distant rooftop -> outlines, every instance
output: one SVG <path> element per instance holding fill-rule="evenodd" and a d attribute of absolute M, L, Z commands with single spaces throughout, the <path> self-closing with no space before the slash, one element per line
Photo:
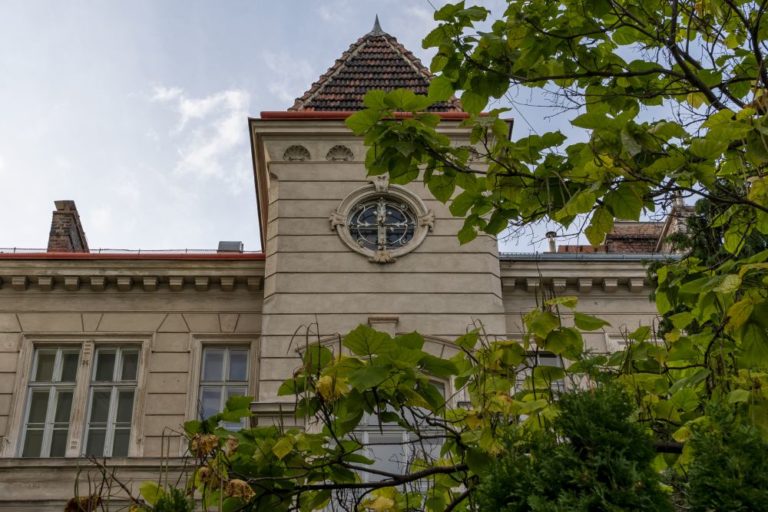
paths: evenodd
<path fill-rule="evenodd" d="M 409 51 L 392 36 L 382 30 L 377 16 L 372 30 L 350 46 L 328 71 L 319 78 L 304 95 L 297 99 L 289 111 L 352 111 L 364 109 L 363 98 L 368 91 L 374 89 L 389 91 L 401 88 L 409 89 L 417 94 L 426 95 L 433 74 Z M 462 112 L 458 99 L 433 105 L 430 110 L 441 112 Z"/>

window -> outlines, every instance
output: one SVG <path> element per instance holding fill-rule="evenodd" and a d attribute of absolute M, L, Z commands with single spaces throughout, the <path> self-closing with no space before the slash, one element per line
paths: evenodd
<path fill-rule="evenodd" d="M 198 414 L 201 420 L 207 418 L 223 410 L 228 398 L 235 396 L 244 396 L 248 394 L 248 386 L 249 364 L 248 349 L 244 347 L 228 347 L 213 346 L 203 348 L 202 363 L 198 404 Z M 242 423 L 228 423 L 222 426 L 226 428 L 236 429 L 245 426 L 245 418 Z"/>
<path fill-rule="evenodd" d="M 9 446 L 3 450 L 3 454 L 30 458 L 45 457 L 75 457 L 85 455 L 101 457 L 139 455 L 140 451 L 131 442 L 139 433 L 135 431 L 139 426 L 134 417 L 139 387 L 141 344 L 104 345 L 89 340 L 74 344 L 54 344 L 46 341 L 25 346 L 20 357 L 30 365 L 29 380 L 18 383 L 27 389 L 14 406 L 22 412 L 9 432 Z"/>
<path fill-rule="evenodd" d="M 80 351 L 78 347 L 62 348 L 35 349 L 34 359 L 27 400 L 27 407 L 22 435 L 21 457 L 63 457 L 66 450 Z"/>
<path fill-rule="evenodd" d="M 139 353 L 138 348 L 109 347 L 96 349 L 90 385 L 85 454 L 96 456 L 127 456 L 128 452 L 137 382 L 138 359 Z"/>
<path fill-rule="evenodd" d="M 516 375 L 516 389 L 521 390 L 525 389 L 526 381 L 532 374 L 533 368 L 540 366 L 546 366 L 559 368 L 563 368 L 563 362 L 561 357 L 548 352 L 529 352 L 526 358 L 526 362 L 521 364 Z M 565 383 L 563 379 L 559 379 L 551 382 L 550 386 L 553 392 L 557 393 L 565 391 Z"/>
<path fill-rule="evenodd" d="M 435 460 L 439 458 L 443 440 L 429 437 L 439 434 L 441 430 L 431 427 L 424 421 L 414 415 L 407 415 L 408 422 L 417 427 L 421 433 L 427 435 L 418 443 L 416 436 L 395 423 L 384 423 L 380 425 L 376 414 L 365 414 L 353 434 L 365 447 L 365 456 L 374 460 L 373 469 L 389 473 L 402 474 L 410 470 L 416 470 L 409 467 L 415 459 L 428 460 Z M 362 478 L 370 481 L 385 480 L 385 476 L 371 473 L 363 473 Z M 441 394 L 445 397 L 445 385 L 440 382 L 432 382 L 439 390 Z M 425 415 L 432 415 L 429 411 L 424 410 Z"/>
<path fill-rule="evenodd" d="M 357 189 L 344 198 L 330 219 L 332 229 L 336 230 L 342 241 L 352 250 L 369 258 L 370 262 L 389 263 L 414 250 L 422 242 L 434 225 L 434 215 L 417 195 L 405 188 L 389 184 L 387 180 L 377 177 L 372 184 Z"/>

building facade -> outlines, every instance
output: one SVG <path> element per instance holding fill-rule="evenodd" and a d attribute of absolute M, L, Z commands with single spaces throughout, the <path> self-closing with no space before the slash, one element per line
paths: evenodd
<path fill-rule="evenodd" d="M 579 295 L 581 312 L 602 316 L 612 324 L 603 331 L 584 334 L 589 348 L 602 353 L 618 349 L 624 332 L 655 322 L 643 261 L 660 257 L 662 226 L 626 225 L 599 252 L 577 247 L 541 254 L 499 254 L 496 238 L 485 235 L 461 246 L 456 235 L 462 223 L 418 181 L 402 187 L 365 175 L 363 142 L 345 127 L 344 118 L 361 107 L 366 89 L 406 87 L 425 94 L 430 75 L 417 59 L 377 25 L 356 43 L 286 112 L 266 112 L 249 121 L 263 251 L 249 254 L 238 247 L 207 253 L 104 253 L 90 251 L 74 203 L 57 201 L 47 252 L 0 252 L 0 510 L 61 510 L 68 497 L 88 494 L 89 455 L 107 458 L 125 482 L 156 478 L 162 464 L 176 464 L 186 447 L 179 433 L 184 422 L 217 411 L 231 394 L 253 395 L 254 423 L 267 424 L 290 416 L 292 400 L 277 396 L 277 388 L 300 365 L 297 350 L 306 338 L 329 341 L 363 323 L 394 334 L 416 330 L 427 336 L 429 351 L 450 356 L 455 338 L 481 324 L 490 336 L 515 337 L 522 332 L 522 317 L 545 294 Z M 456 101 L 437 106 L 443 132 L 457 145 L 469 144 L 469 134 L 459 126 L 464 115 Z"/>

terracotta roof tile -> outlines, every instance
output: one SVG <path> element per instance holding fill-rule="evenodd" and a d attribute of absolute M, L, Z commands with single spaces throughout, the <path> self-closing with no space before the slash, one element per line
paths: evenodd
<path fill-rule="evenodd" d="M 304 95 L 297 99 L 289 111 L 351 111 L 364 109 L 363 98 L 366 92 L 372 89 L 380 89 L 388 91 L 400 88 L 407 88 L 418 94 L 426 95 L 432 75 L 414 55 L 400 44 L 394 37 L 382 31 L 377 20 L 373 30 L 354 43 L 311 87 Z M 433 111 L 462 111 L 458 100 L 454 99 L 429 108 Z"/>

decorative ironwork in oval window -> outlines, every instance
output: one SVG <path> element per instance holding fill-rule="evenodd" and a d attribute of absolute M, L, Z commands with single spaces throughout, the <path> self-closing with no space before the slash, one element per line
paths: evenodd
<path fill-rule="evenodd" d="M 404 246 L 412 240 L 416 229 L 416 218 L 406 203 L 383 196 L 359 203 L 352 209 L 347 222 L 347 227 L 355 242 L 361 247 L 376 251 L 397 249 Z"/>
<path fill-rule="evenodd" d="M 384 178 L 376 177 L 372 183 L 349 194 L 330 217 L 331 229 L 336 230 L 342 241 L 353 250 L 368 257 L 370 261 L 378 263 L 390 263 L 419 246 L 434 225 L 434 215 L 417 195 L 403 187 L 390 186 Z"/>

